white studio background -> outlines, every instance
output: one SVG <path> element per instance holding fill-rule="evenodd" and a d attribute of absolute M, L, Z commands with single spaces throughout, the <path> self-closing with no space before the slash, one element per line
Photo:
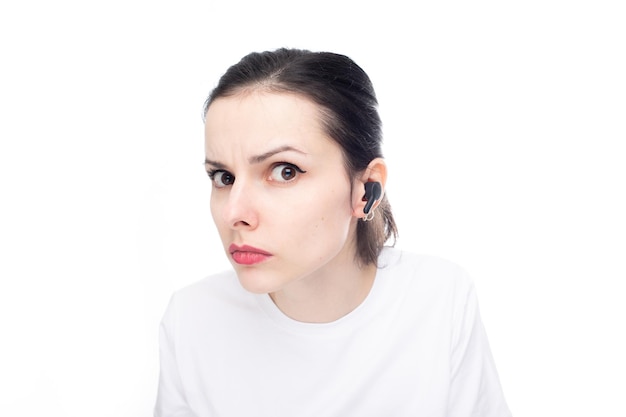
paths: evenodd
<path fill-rule="evenodd" d="M 157 326 L 171 292 L 227 265 L 208 210 L 210 185 L 203 171 L 202 102 L 223 71 L 247 52 L 284 46 L 341 52 L 353 57 L 370 75 L 378 91 L 385 128 L 385 149 L 391 172 L 387 189 L 402 233 L 397 246 L 450 259 L 466 267 L 476 281 L 484 319 L 509 404 L 515 416 L 626 416 L 625 306 L 626 204 L 625 199 L 626 79 L 626 15 L 621 1 L 425 1 L 412 4 L 396 1 L 243 2 L 114 0 L 108 1 L 4 1 L 0 7 L 0 281 L 0 416 L 134 417 L 151 415 L 158 372 Z"/>

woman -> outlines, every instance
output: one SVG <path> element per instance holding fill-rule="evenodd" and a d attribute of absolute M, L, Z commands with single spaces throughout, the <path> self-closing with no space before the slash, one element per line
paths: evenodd
<path fill-rule="evenodd" d="M 233 271 L 215 274 L 174 294 L 161 325 L 161 371 L 155 417 L 192 416 L 316 416 L 509 416 L 480 318 L 473 284 L 461 268 L 444 260 L 407 253 L 384 245 L 397 237 L 397 230 L 384 190 L 388 171 L 381 151 L 382 134 L 375 93 L 366 73 L 349 58 L 338 54 L 284 49 L 248 55 L 226 72 L 205 103 L 205 165 L 212 184 L 211 212 Z"/>

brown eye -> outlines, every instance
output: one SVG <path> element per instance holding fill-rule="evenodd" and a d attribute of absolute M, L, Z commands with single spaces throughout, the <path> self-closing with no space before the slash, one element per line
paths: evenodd
<path fill-rule="evenodd" d="M 269 179 L 273 181 L 284 182 L 288 182 L 293 180 L 297 177 L 299 173 L 303 173 L 306 172 L 296 166 L 291 164 L 286 163 L 282 163 L 274 166 L 272 169 Z"/>
<path fill-rule="evenodd" d="M 214 184 L 216 188 L 221 188 L 225 187 L 234 183 L 235 177 L 231 174 L 226 171 L 219 170 L 211 173 L 209 175 Z"/>

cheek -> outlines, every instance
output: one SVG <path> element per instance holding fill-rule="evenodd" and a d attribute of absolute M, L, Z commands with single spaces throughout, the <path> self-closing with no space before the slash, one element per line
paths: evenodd
<path fill-rule="evenodd" d="M 228 233 L 231 228 L 227 223 L 224 217 L 224 212 L 226 201 L 212 194 L 209 207 L 212 219 L 215 226 L 222 240 L 226 239 Z"/>
<path fill-rule="evenodd" d="M 214 222 L 217 226 L 219 226 L 221 218 L 219 204 L 214 196 L 214 194 L 212 194 L 210 200 L 210 205 L 209 207 L 212 218 Z"/>
<path fill-rule="evenodd" d="M 313 239 L 325 236 L 344 236 L 347 232 L 351 219 L 351 207 L 349 193 L 344 190 L 330 190 L 327 192 L 318 192 L 315 198 L 302 199 L 297 206 L 292 209 L 293 215 L 285 216 L 290 218 L 291 229 L 286 229 L 294 231 L 301 230 L 305 237 Z"/>

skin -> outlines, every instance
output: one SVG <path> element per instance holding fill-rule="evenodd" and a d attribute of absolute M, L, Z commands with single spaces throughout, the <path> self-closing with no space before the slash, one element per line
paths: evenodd
<path fill-rule="evenodd" d="M 301 95 L 253 90 L 215 100 L 207 110 L 205 128 L 206 169 L 212 177 L 211 212 L 225 250 L 243 287 L 254 293 L 268 293 L 279 309 L 295 320 L 306 322 L 331 322 L 349 313 L 363 301 L 371 288 L 376 272 L 375 265 L 359 266 L 355 256 L 356 224 L 363 215 L 363 185 L 365 181 L 379 181 L 385 186 L 386 168 L 383 159 L 377 159 L 357 178 L 348 178 L 341 148 L 323 132 L 318 106 Z M 269 255 L 240 253 L 233 255 L 229 249 L 233 244 L 239 246 L 248 245 L 263 251 Z M 252 260 L 253 264 L 240 264 L 241 259 Z"/>

